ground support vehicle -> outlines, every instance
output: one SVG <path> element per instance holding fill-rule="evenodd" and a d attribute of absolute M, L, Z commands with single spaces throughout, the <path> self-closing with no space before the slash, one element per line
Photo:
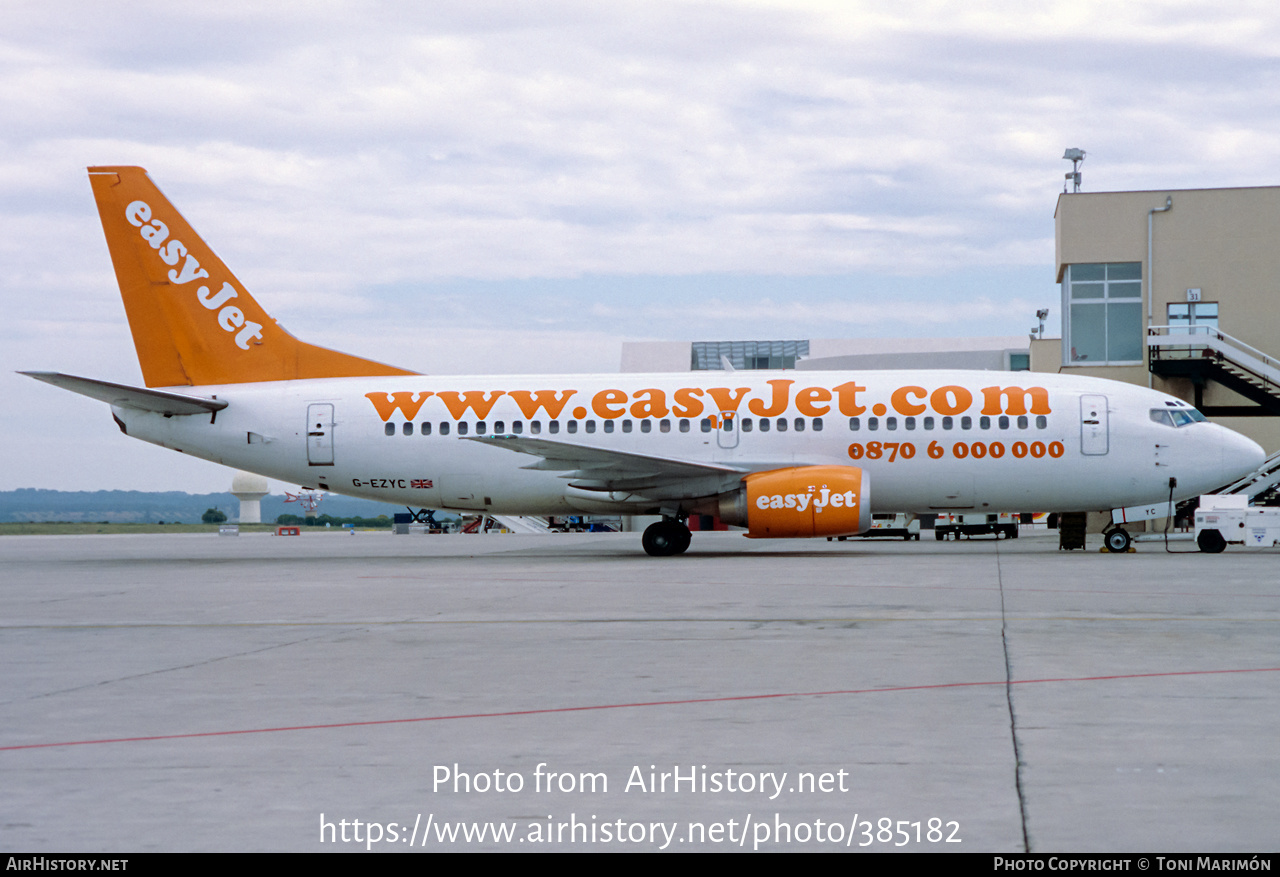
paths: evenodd
<path fill-rule="evenodd" d="M 936 540 L 941 541 L 949 538 L 958 539 L 962 536 L 969 537 L 977 535 L 995 535 L 997 539 L 1001 537 L 1012 539 L 1018 537 L 1018 516 L 1014 514 L 992 514 L 939 515 L 934 528 Z"/>
<path fill-rule="evenodd" d="M 1245 495 L 1203 495 L 1195 515 L 1195 533 L 1197 545 L 1202 552 L 1218 553 L 1224 550 L 1227 544 L 1241 544 L 1251 547 L 1269 547 L 1280 543 L 1280 507 L 1249 507 Z"/>

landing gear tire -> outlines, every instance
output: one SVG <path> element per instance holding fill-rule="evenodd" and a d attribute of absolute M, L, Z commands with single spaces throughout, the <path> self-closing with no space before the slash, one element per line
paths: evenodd
<path fill-rule="evenodd" d="M 1220 553 L 1224 551 L 1227 543 L 1219 530 L 1202 530 L 1197 537 L 1197 544 L 1200 551 L 1206 553 Z"/>
<path fill-rule="evenodd" d="M 690 546 L 692 537 L 691 532 L 685 524 L 681 523 L 675 524 L 678 541 L 675 553 L 680 554 L 684 553 Z"/>
<path fill-rule="evenodd" d="M 642 545 L 647 554 L 657 557 L 678 555 L 686 551 L 691 543 L 691 532 L 684 524 L 671 520 L 665 520 L 660 522 L 656 522 L 647 527 L 642 537 Z"/>
<path fill-rule="evenodd" d="M 1117 527 L 1107 531 L 1104 535 L 1104 542 L 1105 546 L 1109 552 L 1118 554 L 1127 553 L 1131 543 L 1131 538 L 1127 531 L 1122 528 Z"/>

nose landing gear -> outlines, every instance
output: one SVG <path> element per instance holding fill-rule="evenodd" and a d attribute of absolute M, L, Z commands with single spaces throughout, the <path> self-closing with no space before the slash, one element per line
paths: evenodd
<path fill-rule="evenodd" d="M 1103 533 L 1104 544 L 1107 550 L 1112 553 L 1122 554 L 1128 552 L 1132 540 L 1130 535 L 1127 531 L 1120 527 L 1113 527 Z"/>

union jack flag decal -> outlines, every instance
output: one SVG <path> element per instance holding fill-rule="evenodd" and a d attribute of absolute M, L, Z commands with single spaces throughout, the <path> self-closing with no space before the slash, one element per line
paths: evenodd
<path fill-rule="evenodd" d="M 433 487 L 433 483 L 432 480 L 426 479 L 415 479 L 410 482 L 411 488 L 429 489 Z"/>

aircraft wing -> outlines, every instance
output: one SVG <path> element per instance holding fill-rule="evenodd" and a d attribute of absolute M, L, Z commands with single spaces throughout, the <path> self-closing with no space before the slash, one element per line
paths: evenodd
<path fill-rule="evenodd" d="M 696 484 L 695 495 L 706 495 L 726 490 L 755 468 L 690 461 L 573 444 L 540 438 L 513 435 L 472 436 L 464 439 L 532 456 L 539 459 L 521 468 L 543 470 L 561 471 L 574 487 L 606 491 L 630 491 L 657 497 L 689 494 L 689 489 Z"/>
<path fill-rule="evenodd" d="M 229 405 L 225 400 L 131 387 L 114 383 L 53 372 L 40 372 L 33 371 L 19 373 L 64 389 L 117 406 L 158 413 L 168 416 L 179 415 L 206 414 L 224 409 Z"/>

